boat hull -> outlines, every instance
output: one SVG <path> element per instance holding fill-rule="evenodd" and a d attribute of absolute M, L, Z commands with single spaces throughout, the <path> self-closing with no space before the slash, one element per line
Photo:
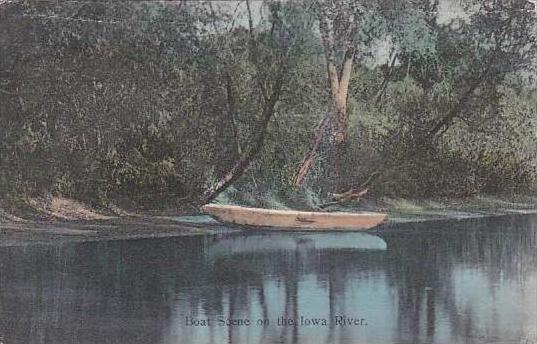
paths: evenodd
<path fill-rule="evenodd" d="M 215 218 L 220 222 L 257 228 L 269 228 L 281 230 L 302 230 L 306 231 L 333 230 L 366 230 L 374 227 L 384 222 L 387 215 L 382 213 L 357 213 L 335 212 L 328 213 L 320 212 L 312 212 L 288 210 L 279 210 L 255 208 L 228 205 L 208 204 L 201 207 L 203 212 Z"/>

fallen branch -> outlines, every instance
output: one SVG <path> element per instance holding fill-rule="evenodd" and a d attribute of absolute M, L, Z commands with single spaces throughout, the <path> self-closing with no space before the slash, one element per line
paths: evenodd
<path fill-rule="evenodd" d="M 328 202 L 322 204 L 318 206 L 319 208 L 324 209 L 330 206 L 337 205 L 348 202 L 352 200 L 359 199 L 363 196 L 368 193 L 369 189 L 367 187 L 366 189 L 356 192 L 352 189 L 344 193 L 340 194 L 333 194 L 333 201 Z"/>
<path fill-rule="evenodd" d="M 360 199 L 369 192 L 369 188 L 372 183 L 379 177 L 380 177 L 381 173 L 377 171 L 374 171 L 363 184 L 356 188 L 352 188 L 344 193 L 333 193 L 331 201 L 318 205 L 319 209 L 324 209 L 330 206 L 337 205 L 351 201 Z"/>

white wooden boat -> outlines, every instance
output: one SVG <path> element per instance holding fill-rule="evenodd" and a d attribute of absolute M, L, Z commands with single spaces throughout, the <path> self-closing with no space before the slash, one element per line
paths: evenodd
<path fill-rule="evenodd" d="M 237 225 L 241 225 L 253 228 L 264 227 L 281 230 L 304 230 L 311 231 L 344 230 L 351 231 L 366 230 L 376 226 L 384 222 L 387 215 L 382 213 L 365 212 L 361 213 L 335 212 L 313 212 L 289 210 L 278 210 L 246 207 L 229 205 L 212 204 L 208 204 L 201 207 L 202 211 L 207 214 L 224 223 Z"/>

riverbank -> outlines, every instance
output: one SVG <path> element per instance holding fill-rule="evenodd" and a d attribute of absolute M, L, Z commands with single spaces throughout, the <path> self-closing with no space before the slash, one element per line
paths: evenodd
<path fill-rule="evenodd" d="M 53 197 L 48 199 L 34 199 L 15 205 L 0 204 L 0 246 L 10 246 L 28 244 L 38 244 L 80 241 L 113 240 L 171 237 L 190 235 L 201 235 L 232 230 L 207 217 L 188 209 L 150 211 L 128 210 L 116 208 L 95 208 L 74 200 L 58 197 Z M 526 196 L 503 198 L 481 196 L 464 200 L 450 199 L 422 200 L 389 199 L 385 198 L 362 203 L 357 207 L 350 207 L 337 209 L 347 211 L 370 211 L 385 212 L 389 214 L 388 226 L 404 223 L 423 223 L 431 221 L 460 220 L 496 216 L 537 213 L 537 198 Z"/>
<path fill-rule="evenodd" d="M 57 243 L 79 241 L 112 240 L 147 238 L 172 237 L 188 235 L 201 235 L 214 231 L 197 224 L 190 224 L 183 221 L 176 221 L 175 216 L 188 214 L 186 210 L 173 211 L 141 211 L 133 209 L 123 209 L 116 207 L 101 208 L 89 206 L 78 201 L 61 197 L 28 199 L 8 204 L 0 202 L 0 246 L 12 246 L 30 243 L 34 244 Z"/>

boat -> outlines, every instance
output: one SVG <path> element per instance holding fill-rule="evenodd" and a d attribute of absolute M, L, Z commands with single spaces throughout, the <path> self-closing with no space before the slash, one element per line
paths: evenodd
<path fill-rule="evenodd" d="M 359 213 L 339 212 L 318 212 L 287 210 L 279 210 L 247 207 L 232 205 L 208 204 L 201 207 L 201 210 L 206 214 L 225 224 L 240 225 L 248 229 L 262 228 L 284 230 L 319 231 L 337 230 L 352 231 L 357 231 L 370 229 L 381 224 L 386 220 L 387 214 L 382 213 L 364 212 Z"/>

